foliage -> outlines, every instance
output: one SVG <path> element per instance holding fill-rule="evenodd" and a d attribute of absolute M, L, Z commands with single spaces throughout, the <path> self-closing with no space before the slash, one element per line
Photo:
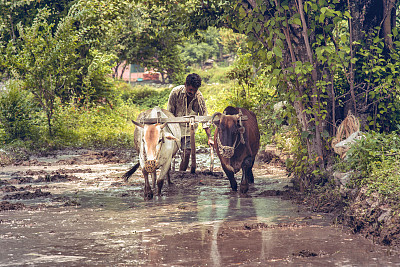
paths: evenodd
<path fill-rule="evenodd" d="M 231 29 L 225 28 L 220 28 L 219 31 L 220 39 L 219 41 L 223 48 L 223 53 L 226 54 L 231 54 L 235 55 L 241 47 L 242 49 L 246 47 L 247 47 L 247 45 L 245 41 L 245 35 L 240 34 L 235 32 Z"/>
<path fill-rule="evenodd" d="M 398 203 L 400 190 L 400 175 L 399 170 L 400 156 L 400 136 L 395 132 L 388 134 L 371 131 L 364 134 L 364 138 L 353 144 L 348 152 L 347 160 L 342 164 L 344 168 L 342 171 L 354 171 L 350 186 L 358 187 L 366 186 L 368 194 L 378 193 L 383 198 L 390 201 L 388 203 Z"/>
<path fill-rule="evenodd" d="M 136 64 L 160 72 L 164 83 L 168 80 L 171 82 L 181 82 L 182 78 L 183 66 L 181 62 L 178 46 L 182 43 L 183 37 L 183 32 L 179 25 L 175 21 L 175 16 L 171 14 L 175 10 L 170 10 L 162 6 L 154 5 L 152 1 L 149 2 L 135 3 L 128 4 L 127 13 L 122 19 L 121 23 L 122 27 L 119 32 L 116 44 L 117 48 L 119 65 L 125 60 L 131 64 Z"/>
<path fill-rule="evenodd" d="M 5 142 L 9 142 L 16 139 L 25 140 L 29 138 L 34 138 L 34 128 L 35 120 L 34 116 L 35 112 L 35 108 L 32 102 L 32 95 L 20 89 L 22 88 L 21 83 L 17 81 L 8 81 L 5 86 L 6 89 L 0 93 L 0 124 L 4 131 L 4 138 L 0 138 Z"/>
<path fill-rule="evenodd" d="M 128 9 L 128 2 L 117 0 L 78 0 L 70 9 L 68 15 L 65 19 L 68 23 L 65 27 L 61 27 L 61 31 L 69 31 L 71 38 L 77 38 L 80 40 L 79 45 L 76 50 L 79 54 L 79 58 L 71 67 L 75 70 L 80 72 L 76 75 L 77 79 L 74 85 L 74 94 L 84 98 L 89 97 L 92 99 L 98 99 L 104 97 L 108 93 L 110 86 L 107 76 L 112 73 L 112 67 L 116 57 L 116 52 L 118 41 L 117 35 L 123 27 L 121 21 Z M 69 94 L 62 99 L 69 100 Z"/>
<path fill-rule="evenodd" d="M 366 117 L 370 116 L 370 125 L 377 125 L 379 117 L 385 117 L 395 105 L 391 104 L 398 93 L 394 76 L 397 72 L 397 60 L 389 61 L 388 68 L 384 67 L 385 60 L 397 58 L 396 47 L 400 47 L 396 42 L 397 30 L 393 28 L 380 30 L 383 39 L 376 38 L 369 27 L 374 24 L 367 23 L 363 13 L 358 12 L 357 8 L 361 6 L 368 9 L 377 16 L 381 15 L 378 10 L 373 10 L 369 2 L 364 5 L 361 1 L 352 1 L 349 6 L 334 0 L 312 1 L 269 1 L 261 3 L 260 1 L 238 1 L 225 14 L 225 18 L 234 29 L 248 37 L 248 44 L 254 58 L 259 58 L 264 64 L 264 71 L 271 76 L 271 85 L 277 88 L 277 95 L 294 107 L 294 118 L 298 120 L 297 126 L 307 152 L 306 156 L 296 157 L 306 163 L 302 169 L 297 169 L 297 175 L 307 177 L 311 174 L 316 175 L 325 169 L 327 160 L 331 156 L 329 146 L 329 138 L 334 135 L 337 119 L 344 119 L 349 109 L 356 114 L 362 113 Z M 386 41 L 393 30 L 393 50 L 388 49 L 389 45 Z M 335 87 L 337 78 L 344 82 L 342 87 Z M 242 76 L 245 81 L 247 70 L 243 67 Z M 373 80 L 366 69 L 376 75 Z M 367 34 L 361 34 L 364 29 Z"/>
<path fill-rule="evenodd" d="M 228 72 L 227 77 L 235 82 L 231 89 L 231 105 L 246 108 L 253 111 L 257 116 L 260 129 L 263 134 L 262 144 L 270 143 L 272 135 L 281 127 L 282 121 L 280 121 L 279 126 L 275 126 L 279 123 L 279 118 L 283 118 L 287 115 L 279 114 L 283 111 L 275 111 L 273 105 L 277 103 L 276 94 L 276 88 L 270 86 L 270 76 L 266 75 L 260 66 L 256 69 L 257 63 L 253 59 L 250 53 L 242 54 L 239 49 L 238 57 Z"/>
<path fill-rule="evenodd" d="M 123 28 L 120 32 L 116 46 L 118 55 L 118 66 L 125 60 L 131 64 L 137 64 L 147 68 L 151 68 L 161 73 L 163 83 L 168 82 L 178 84 L 184 82 L 184 66 L 195 64 L 199 66 L 205 61 L 211 58 L 216 58 L 221 59 L 224 53 L 235 53 L 239 46 L 243 44 L 243 36 L 232 32 L 232 30 L 222 30 L 212 27 L 206 30 L 196 29 L 188 29 L 187 20 L 188 12 L 195 12 L 196 8 L 183 2 L 176 3 L 162 2 L 156 0 L 137 3 L 131 3 L 129 7 L 130 12 L 124 17 L 122 22 Z"/>
<path fill-rule="evenodd" d="M 396 126 L 400 124 L 400 112 L 397 108 L 400 104 L 399 98 L 400 88 L 398 81 L 398 77 L 400 73 L 400 41 L 394 41 L 396 47 L 390 51 L 389 56 L 385 55 L 385 47 L 384 38 L 379 38 L 379 33 L 381 29 L 378 26 L 373 33 L 368 38 L 369 47 L 361 46 L 356 60 L 360 62 L 360 68 L 356 70 L 356 77 L 361 77 L 360 85 L 365 87 L 368 84 L 368 88 L 363 88 L 361 96 L 362 100 L 366 98 L 370 101 L 357 101 L 357 108 L 362 111 L 369 110 L 367 119 L 368 123 L 366 129 L 393 131 L 397 129 Z M 397 37 L 397 31 L 394 31 L 394 37 Z"/>
<path fill-rule="evenodd" d="M 397 156 L 393 158 L 385 158 L 381 161 L 372 163 L 372 166 L 370 176 L 366 179 L 365 183 L 368 187 L 368 193 L 376 192 L 385 198 L 390 200 L 391 203 L 393 203 L 398 206 L 400 198 L 400 171 L 399 166 L 400 162 L 400 158 Z"/>
<path fill-rule="evenodd" d="M 47 0 L 36 1 L 32 0 L 3 0 L 0 4 L 0 18 L 4 18 L 4 38 L 8 40 L 14 39 L 18 36 L 18 32 L 16 30 L 16 25 L 20 23 L 26 26 L 31 25 L 34 19 L 38 13 L 40 9 L 47 8 L 52 10 L 50 17 L 51 23 L 59 24 L 58 23 L 61 19 L 67 15 L 68 10 L 69 6 L 76 0 L 61 0 L 57 1 Z"/>
<path fill-rule="evenodd" d="M 138 109 L 124 104 L 112 107 L 105 105 L 95 105 L 88 104 L 84 105 L 76 104 L 76 100 L 66 105 L 60 105 L 55 115 L 56 119 L 56 124 L 55 126 L 57 135 L 54 140 L 64 146 L 87 147 L 133 147 L 133 124 L 129 123 L 128 119 L 134 118 L 138 113 Z"/>
<path fill-rule="evenodd" d="M 77 44 L 77 35 L 74 39 L 66 32 L 62 31 L 58 31 L 53 35 L 51 30 L 53 25 L 47 23 L 46 19 L 50 13 L 47 9 L 43 9 L 35 19 L 31 27 L 19 27 L 21 50 L 14 53 L 14 46 L 10 42 L 8 47 L 9 55 L 9 60 L 13 70 L 24 80 L 24 87 L 33 93 L 37 102 L 42 107 L 46 114 L 49 133 L 52 136 L 52 120 L 54 109 L 54 104 L 57 97 L 61 95 L 63 91 L 68 89 L 74 78 L 74 74 L 76 70 L 72 68 L 73 64 L 77 58 L 76 52 Z"/>
<path fill-rule="evenodd" d="M 125 4 L 118 1 L 113 2 L 79 0 L 71 8 L 67 16 L 56 25 L 48 21 L 52 13 L 48 8 L 38 10 L 37 15 L 33 20 L 32 25 L 19 24 L 16 37 L 7 43 L 7 53 L 3 61 L 5 66 L 11 70 L 10 74 L 25 81 L 24 87 L 35 95 L 35 99 L 46 113 L 49 135 L 53 134 L 52 126 L 55 100 L 59 97 L 65 102 L 73 95 L 77 95 L 83 98 L 97 99 L 105 97 L 110 88 L 110 84 L 108 76 L 111 72 L 111 63 L 115 58 L 114 54 L 107 51 L 111 44 L 112 38 L 115 34 L 114 20 L 117 22 Z"/>
<path fill-rule="evenodd" d="M 359 177 L 363 179 L 371 174 L 372 169 L 384 161 L 393 163 L 397 160 L 396 157 L 400 152 L 400 138 L 398 134 L 394 132 L 388 134 L 384 134 L 372 131 L 366 133 L 362 139 L 358 141 L 353 145 L 347 153 L 348 155 L 348 168 L 353 170 L 359 172 Z"/>
<path fill-rule="evenodd" d="M 46 7 L 51 11 L 49 17 L 50 23 L 57 25 L 61 20 L 63 18 L 67 15 L 69 7 L 76 0 L 62 0 L 58 1 L 44 0 L 39 1 L 27 0 L 4 0 L 0 2 L 0 76 L 6 76 L 9 69 L 4 56 L 5 54 L 5 48 L 9 42 L 16 42 L 20 36 L 17 28 L 19 24 L 26 26 L 32 25 L 34 19 L 42 9 Z"/>
<path fill-rule="evenodd" d="M 216 62 L 223 62 L 225 57 L 235 55 L 241 47 L 245 47 L 244 36 L 234 32 L 230 29 L 218 29 L 214 27 L 210 27 L 205 31 L 197 31 L 195 35 L 188 38 L 187 41 L 180 46 L 182 60 L 186 65 L 193 66 L 202 66 L 208 59 L 212 59 Z"/>
<path fill-rule="evenodd" d="M 202 79 L 202 84 L 203 86 L 207 84 L 215 84 L 219 83 L 220 84 L 225 84 L 230 82 L 229 78 L 227 77 L 227 73 L 230 69 L 230 67 L 219 67 L 218 65 L 214 65 L 213 68 L 209 69 L 204 69 L 192 67 L 189 67 L 187 72 L 190 73 L 197 73 Z"/>
<path fill-rule="evenodd" d="M 192 65 L 196 63 L 201 66 L 207 59 L 214 58 L 214 59 L 219 58 L 222 51 L 220 51 L 220 35 L 218 30 L 214 27 L 210 27 L 207 31 L 198 31 L 196 36 L 189 38 L 181 48 L 182 52 L 181 56 L 183 61 L 188 65 Z"/>
<path fill-rule="evenodd" d="M 90 61 L 88 61 L 87 72 L 83 80 L 84 87 L 82 91 L 83 95 L 87 99 L 91 98 L 96 99 L 107 97 L 111 89 L 111 79 L 109 76 L 111 73 L 111 62 L 115 61 L 115 56 L 111 54 L 106 53 L 96 49 L 90 49 L 89 52 Z"/>
<path fill-rule="evenodd" d="M 147 86 L 143 86 L 139 85 L 132 88 L 127 88 L 124 90 L 120 91 L 120 97 L 124 102 L 136 105 L 145 110 L 158 106 L 166 109 L 166 105 L 171 89 L 169 88 L 154 88 Z"/>

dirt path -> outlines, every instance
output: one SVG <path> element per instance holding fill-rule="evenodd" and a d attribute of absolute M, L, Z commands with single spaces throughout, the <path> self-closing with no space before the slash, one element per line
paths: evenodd
<path fill-rule="evenodd" d="M 332 225 L 332 218 L 327 214 L 309 213 L 291 202 L 288 187 L 290 183 L 282 169 L 275 165 L 258 162 L 254 165 L 255 183 L 245 196 L 230 191 L 229 182 L 221 171 L 216 158 L 216 171 L 212 176 L 207 172 L 210 161 L 207 153 L 198 154 L 199 167 L 197 173 L 175 172 L 172 177 L 173 185 L 163 187 L 163 195 L 150 201 L 143 201 L 143 180 L 138 170 L 126 184 L 120 177 L 133 164 L 132 159 L 135 155 L 127 151 L 99 151 L 78 150 L 59 152 L 50 156 L 37 158 L 0 168 L 0 266 L 52 266 L 56 265 L 69 266 L 229 266 L 237 265 L 250 266 L 312 265 L 321 266 L 345 265 L 352 266 L 387 266 L 400 264 L 399 255 L 358 236 L 351 235 L 345 228 Z"/>

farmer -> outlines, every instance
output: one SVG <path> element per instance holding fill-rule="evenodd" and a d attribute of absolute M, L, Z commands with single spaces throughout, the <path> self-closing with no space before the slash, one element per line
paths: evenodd
<path fill-rule="evenodd" d="M 207 110 L 204 98 L 202 94 L 198 89 L 201 85 L 201 77 L 195 73 L 187 75 L 185 84 L 173 88 L 169 97 L 167 109 L 169 111 L 177 117 L 192 115 L 201 116 L 207 116 Z M 191 152 L 190 135 L 190 128 L 189 123 L 181 123 L 181 129 L 182 137 L 181 139 L 182 159 L 179 170 L 185 172 L 188 166 Z M 208 136 L 208 145 L 212 144 L 211 132 L 208 124 L 203 124 L 203 128 Z M 195 123 L 195 131 L 198 125 Z"/>

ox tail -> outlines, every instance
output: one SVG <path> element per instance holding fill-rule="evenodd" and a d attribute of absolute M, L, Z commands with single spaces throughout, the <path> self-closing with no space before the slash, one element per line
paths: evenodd
<path fill-rule="evenodd" d="M 126 181 L 130 178 L 138 168 L 140 165 L 139 161 L 137 164 L 136 164 L 128 171 L 121 177 Z"/>

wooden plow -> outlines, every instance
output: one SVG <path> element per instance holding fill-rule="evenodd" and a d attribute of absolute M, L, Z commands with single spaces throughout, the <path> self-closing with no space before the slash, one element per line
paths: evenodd
<path fill-rule="evenodd" d="M 189 125 L 190 131 L 191 155 L 191 173 L 195 173 L 196 166 L 195 131 L 195 123 L 212 123 L 219 120 L 219 118 L 214 118 L 214 121 L 211 121 L 213 116 L 197 116 L 193 115 L 180 117 L 168 118 L 162 118 L 159 112 L 157 118 L 144 118 L 139 121 L 140 123 L 144 124 L 167 123 L 184 123 Z M 211 162 L 210 171 L 213 172 L 214 162 L 214 149 L 212 145 L 210 145 Z M 242 116 L 241 119 L 243 120 L 247 120 L 247 116 Z"/>

